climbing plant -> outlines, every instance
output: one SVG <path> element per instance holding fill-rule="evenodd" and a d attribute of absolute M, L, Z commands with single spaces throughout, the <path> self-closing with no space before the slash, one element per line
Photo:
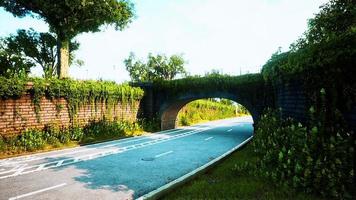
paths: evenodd
<path fill-rule="evenodd" d="M 310 114 L 307 123 L 302 124 L 291 119 L 282 119 L 280 114 L 272 112 L 262 116 L 258 123 L 255 138 L 256 151 L 260 154 L 261 162 L 260 170 L 273 180 L 291 185 L 298 189 L 310 192 L 315 192 L 329 198 L 348 199 L 353 199 L 355 185 L 354 162 L 355 158 L 354 153 L 355 139 L 354 132 L 346 125 L 345 114 L 349 112 L 356 107 L 356 70 L 355 66 L 356 60 L 356 8 L 353 1 L 345 0 L 331 0 L 321 7 L 321 11 L 310 20 L 308 29 L 303 36 L 294 43 L 287 52 L 277 51 L 263 67 L 262 72 L 263 78 L 273 83 L 276 89 L 282 84 L 287 84 L 292 81 L 298 80 L 306 94 Z"/>
<path fill-rule="evenodd" d="M 154 82 L 154 89 L 158 91 L 168 91 L 172 94 L 177 94 L 188 91 L 195 92 L 200 92 L 216 90 L 223 92 L 228 91 L 234 92 L 237 87 L 242 90 L 246 90 L 246 92 L 253 93 L 251 90 L 255 90 L 257 88 L 254 86 L 263 86 L 265 83 L 261 74 L 250 74 L 239 76 L 231 76 L 225 75 L 215 74 L 208 76 L 191 76 L 186 78 L 178 79 L 170 81 L 158 81 Z"/>
<path fill-rule="evenodd" d="M 7 79 L 3 77 L 0 77 L 0 96 L 2 99 L 17 98 L 26 93 L 27 92 L 32 95 L 32 102 L 39 121 L 39 113 L 41 109 L 41 98 L 45 97 L 54 100 L 54 99 L 63 98 L 67 100 L 70 119 L 73 120 L 80 107 L 85 104 L 93 104 L 104 103 L 108 106 L 112 106 L 119 103 L 126 104 L 130 104 L 141 99 L 144 93 L 142 89 L 130 86 L 126 83 L 119 85 L 113 82 L 107 81 L 94 81 L 90 80 L 86 81 L 81 81 L 70 79 L 51 79 L 33 78 L 23 79 L 17 78 Z M 26 87 L 26 83 L 31 86 Z"/>

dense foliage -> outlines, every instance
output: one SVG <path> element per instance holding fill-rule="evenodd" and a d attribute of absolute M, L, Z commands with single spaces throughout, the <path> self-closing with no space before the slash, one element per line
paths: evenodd
<path fill-rule="evenodd" d="M 128 0 L 107 0 L 65 1 L 31 0 L 0 0 L 0 7 L 3 7 L 17 17 L 32 16 L 40 18 L 49 24 L 51 31 L 57 34 L 59 54 L 58 52 L 59 75 L 63 77 L 67 76 L 69 56 L 69 44 L 70 40 L 80 33 L 85 32 L 99 32 L 101 26 L 113 24 L 116 29 L 123 29 L 130 23 L 134 15 L 133 4 Z"/>
<path fill-rule="evenodd" d="M 220 199 L 229 200 L 233 199 L 236 200 L 328 200 L 312 194 L 308 194 L 296 191 L 291 187 L 278 185 L 272 180 L 261 175 L 252 176 L 252 170 L 259 160 L 259 158 L 253 150 L 253 147 L 250 143 L 234 152 L 225 159 L 224 159 L 217 165 L 210 168 L 206 173 L 197 175 L 194 179 L 166 194 L 160 199 L 165 200 L 181 200 L 185 199 L 204 200 Z M 248 165 L 245 163 L 251 163 Z"/>
<path fill-rule="evenodd" d="M 190 103 L 183 107 L 178 114 L 177 118 L 178 122 L 178 125 L 184 126 L 188 126 L 194 124 L 205 121 L 209 121 L 228 118 L 235 117 L 243 115 L 247 115 L 248 113 L 246 109 L 240 105 L 236 105 L 230 104 L 232 102 L 223 98 L 222 101 L 215 101 L 203 99 L 201 100 L 197 100 Z"/>
<path fill-rule="evenodd" d="M 4 77 L 0 77 L 0 96 L 2 99 L 15 98 L 19 97 L 27 92 L 28 92 L 33 96 L 32 100 L 35 107 L 35 110 L 38 114 L 40 110 L 40 100 L 42 97 L 46 97 L 50 99 L 63 98 L 67 100 L 71 120 L 73 120 L 77 112 L 81 105 L 89 103 L 93 105 L 97 105 L 97 103 L 104 103 L 108 106 L 113 106 L 120 102 L 124 104 L 127 103 L 131 103 L 140 100 L 143 96 L 144 93 L 142 89 L 129 86 L 128 84 L 123 84 L 119 85 L 113 82 L 105 81 L 80 81 L 69 79 L 52 79 L 30 78 L 26 79 L 16 78 L 9 79 Z M 33 83 L 33 86 L 29 88 L 24 87 L 29 83 Z"/>
<path fill-rule="evenodd" d="M 351 198 L 352 193 L 354 193 L 354 182 L 355 175 L 353 159 L 355 151 L 354 147 L 355 145 L 351 132 L 340 126 L 336 129 L 332 130 L 325 129 L 325 118 L 315 119 L 309 126 L 305 126 L 290 119 L 282 119 L 277 111 L 269 111 L 263 115 L 257 125 L 253 142 L 255 151 L 259 156 L 260 161 L 255 169 L 261 174 L 270 178 L 276 182 L 289 185 L 305 192 L 309 192 L 318 193 L 326 197 L 332 197 L 340 199 Z"/>
<path fill-rule="evenodd" d="M 321 7 L 321 11 L 310 20 L 308 29 L 303 36 L 293 44 L 288 52 L 276 52 L 263 67 L 262 73 L 264 78 L 278 85 L 295 79 L 300 81 L 308 99 L 310 116 L 308 123 L 302 125 L 290 119 L 281 119 L 278 114 L 272 113 L 262 116 L 257 128 L 255 140 L 256 150 L 261 156 L 261 170 L 269 177 L 277 181 L 288 184 L 305 191 L 320 193 L 324 196 L 343 199 L 350 198 L 355 189 L 354 154 L 354 133 L 347 127 L 342 114 L 347 113 L 356 106 L 356 70 L 355 66 L 356 60 L 356 7 L 353 0 L 332 0 Z"/>
<path fill-rule="evenodd" d="M 33 63 L 22 56 L 17 54 L 12 53 L 8 51 L 6 45 L 3 40 L 0 40 L 0 75 L 3 76 L 9 77 L 13 76 L 17 76 L 22 75 L 20 76 L 25 76 L 29 73 L 31 68 L 33 65 Z"/>
<path fill-rule="evenodd" d="M 147 81 L 166 80 L 170 80 L 174 79 L 178 75 L 185 76 L 187 73 L 183 65 L 187 62 L 179 55 L 173 55 L 168 58 L 167 56 L 159 54 L 155 56 L 151 54 L 148 55 L 147 62 L 145 63 L 142 61 L 137 59 L 132 52 L 129 57 L 123 61 L 124 63 L 132 81 L 141 82 Z"/>
<path fill-rule="evenodd" d="M 72 144 L 83 144 L 121 138 L 139 134 L 142 133 L 142 124 L 123 121 L 109 121 L 103 120 L 101 121 L 93 121 L 83 127 L 73 126 L 67 128 L 59 126 L 58 124 L 47 124 L 43 130 L 34 129 L 30 129 L 17 136 L 5 137 L 0 136 L 0 154 L 15 154 L 23 152 L 32 151 L 55 148 Z"/>
<path fill-rule="evenodd" d="M 280 80 L 298 79 L 303 81 L 305 90 L 307 91 L 313 103 L 317 104 L 319 91 L 323 88 L 331 102 L 330 109 L 349 110 L 356 102 L 356 70 L 355 66 L 356 60 L 356 7 L 354 1 L 350 0 L 332 0 L 320 8 L 322 10 L 310 20 L 308 29 L 303 36 L 293 44 L 288 52 L 276 52 L 271 58 L 263 67 L 262 72 L 265 78 L 271 80 L 276 83 Z"/>
<path fill-rule="evenodd" d="M 39 65 L 43 70 L 45 78 L 49 78 L 57 76 L 57 69 L 56 69 L 58 61 L 57 60 L 57 40 L 55 34 L 49 33 L 38 33 L 32 29 L 28 30 L 19 29 L 16 35 L 11 35 L 7 37 L 1 39 L 0 53 L 0 68 L 0 75 L 4 76 L 12 76 L 17 74 L 21 74 L 22 70 L 27 74 L 33 66 Z M 75 56 L 74 51 L 78 50 L 79 46 L 79 43 L 74 41 L 69 44 L 69 59 L 70 64 L 82 65 L 83 61 L 79 60 L 75 60 Z M 17 59 L 23 63 L 15 63 L 9 62 L 12 60 Z"/>
<path fill-rule="evenodd" d="M 349 78 L 347 72 L 355 72 L 354 65 L 356 57 L 356 8 L 353 0 L 332 0 L 321 7 L 321 11 L 313 18 L 309 20 L 309 24 L 308 29 L 302 37 L 298 39 L 295 43 L 290 46 L 290 51 L 282 53 L 279 51 L 271 57 L 271 58 L 263 67 L 262 72 L 266 78 L 272 79 L 293 74 L 300 72 L 308 73 L 313 72 L 318 72 L 325 76 L 330 73 L 336 75 L 338 79 L 340 75 L 344 75 Z M 309 76 L 314 76 L 314 73 Z"/>
<path fill-rule="evenodd" d="M 253 87 L 256 86 L 263 86 L 265 83 L 261 74 L 250 74 L 239 76 L 230 76 L 226 75 L 214 74 L 214 75 L 202 77 L 196 76 L 190 76 L 182 79 L 178 79 L 170 81 L 156 81 L 154 85 L 156 90 L 160 91 L 168 91 L 173 94 L 183 93 L 187 91 L 195 92 L 214 91 L 220 91 L 222 92 L 227 91 L 231 91 L 235 94 L 234 89 L 238 88 L 242 90 L 245 89 L 247 93 L 255 94 L 251 89 L 257 89 L 260 87 Z M 256 94 L 259 92 L 255 90 Z"/>

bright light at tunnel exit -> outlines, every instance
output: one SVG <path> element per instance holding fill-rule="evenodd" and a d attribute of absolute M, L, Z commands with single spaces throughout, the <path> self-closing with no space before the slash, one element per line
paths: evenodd
<path fill-rule="evenodd" d="M 188 126 L 204 122 L 236 117 L 245 116 L 251 115 L 249 111 L 242 105 L 234 101 L 228 99 L 218 98 L 210 98 L 206 99 L 201 99 L 192 101 L 188 103 L 182 108 L 180 110 L 177 117 L 177 126 Z"/>

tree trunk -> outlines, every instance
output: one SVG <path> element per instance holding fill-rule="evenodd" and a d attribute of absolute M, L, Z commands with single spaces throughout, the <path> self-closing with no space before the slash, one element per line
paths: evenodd
<path fill-rule="evenodd" d="M 58 61 L 57 72 L 58 78 L 67 78 L 69 75 L 69 40 L 64 40 L 58 39 L 57 49 L 58 53 Z"/>

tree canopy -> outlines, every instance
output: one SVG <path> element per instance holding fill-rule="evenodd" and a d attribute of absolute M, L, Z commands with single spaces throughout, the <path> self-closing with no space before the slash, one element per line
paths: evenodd
<path fill-rule="evenodd" d="M 33 62 L 29 60 L 24 58 L 20 55 L 14 53 L 8 50 L 3 40 L 1 40 L 0 43 L 0 76 L 10 77 L 16 75 L 25 75 L 29 73 L 30 69 L 34 64 Z"/>
<path fill-rule="evenodd" d="M 315 15 L 308 23 L 308 29 L 298 40 L 291 45 L 289 51 L 285 52 L 277 51 L 263 67 L 262 72 L 265 77 L 271 77 L 271 78 L 283 75 L 299 73 L 306 70 L 319 72 L 322 71 L 325 73 L 330 72 L 334 78 L 336 74 L 340 74 L 340 77 L 349 77 L 351 72 L 355 70 L 354 65 L 356 57 L 356 7 L 353 0 L 331 0 L 322 6 L 320 12 Z"/>
<path fill-rule="evenodd" d="M 131 77 L 132 81 L 145 81 L 166 80 L 170 80 L 174 79 L 178 74 L 183 76 L 188 75 L 183 65 L 187 62 L 179 55 L 173 55 L 168 58 L 166 55 L 161 55 L 159 54 L 155 56 L 151 54 L 148 55 L 147 61 L 145 64 L 142 60 L 137 59 L 132 52 L 129 57 L 123 61 Z"/>
<path fill-rule="evenodd" d="M 9 60 L 10 58 L 14 59 L 16 57 L 28 64 L 26 64 L 27 72 L 32 67 L 38 65 L 42 67 L 44 73 L 44 77 L 47 78 L 53 77 L 57 75 L 56 67 L 58 62 L 57 57 L 57 40 L 55 34 L 49 33 L 39 33 L 31 29 L 27 31 L 22 29 L 18 30 L 16 35 L 11 35 L 2 39 L 2 44 L 0 48 L 4 52 L 0 55 L 2 60 Z M 79 48 L 79 43 L 74 41 L 70 43 L 69 47 L 70 57 L 70 63 L 75 63 L 81 66 L 83 62 L 80 60 L 75 60 L 75 56 L 74 51 Z M 9 68 L 13 69 L 11 73 L 18 73 L 23 68 L 24 64 L 18 64 L 18 66 L 12 66 L 11 62 L 4 62 L 1 68 Z M 7 72 L 10 73 L 11 71 Z"/>
<path fill-rule="evenodd" d="M 51 31 L 57 34 L 58 43 L 58 58 L 59 64 L 58 73 L 60 77 L 64 77 L 68 76 L 69 56 L 69 41 L 78 34 L 84 32 L 99 32 L 102 25 L 114 25 L 117 30 L 121 30 L 127 26 L 131 21 L 134 15 L 133 4 L 128 0 L 73 0 L 69 1 L 65 0 L 61 1 L 53 0 L 0 0 L 0 6 L 3 7 L 17 17 L 31 16 L 40 18 L 48 23 Z"/>

